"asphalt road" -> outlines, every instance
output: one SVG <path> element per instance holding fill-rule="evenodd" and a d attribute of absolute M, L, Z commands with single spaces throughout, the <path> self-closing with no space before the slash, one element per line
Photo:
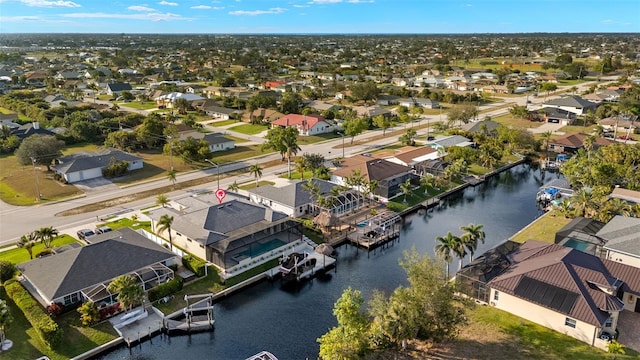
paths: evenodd
<path fill-rule="evenodd" d="M 160 179 L 131 186 L 105 191 L 94 191 L 86 193 L 86 196 L 64 201 L 24 207 L 10 205 L 0 201 L 0 246 L 13 243 L 22 235 L 41 227 L 52 226 L 62 231 L 96 221 L 96 217 L 145 207 L 155 204 L 155 198 L 145 199 L 98 211 L 72 216 L 55 216 L 55 214 L 84 205 L 141 192 L 168 185 L 168 180 Z M 300 153 L 318 153 L 329 159 L 342 156 L 342 143 L 349 144 L 351 138 L 343 138 L 320 143 L 302 146 Z M 382 139 L 372 140 L 363 145 L 349 146 L 344 147 L 344 154 L 348 157 L 352 155 L 369 151 L 398 141 L 396 136 L 388 135 Z M 271 154 L 252 159 L 224 165 L 219 168 L 221 174 L 243 168 L 256 162 L 261 163 L 280 159 L 280 154 Z M 179 174 L 176 182 L 180 182 L 216 174 L 217 170 L 213 167 L 208 169 Z M 220 187 L 226 189 L 228 185 L 234 182 L 243 183 L 253 179 L 248 173 L 237 176 L 225 178 L 220 181 Z M 203 186 L 177 191 L 167 194 L 168 198 L 175 198 L 186 195 L 195 190 L 204 189 L 212 190 L 216 184 L 209 186 Z M 281 166 L 273 167 L 264 170 L 262 180 L 287 171 L 286 163 Z M 527 96 L 522 96 L 505 99 L 505 103 L 526 104 Z M 370 131 L 355 138 L 360 141 L 379 136 L 380 131 Z M 508 112 L 508 107 L 484 113 L 480 116 L 496 116 Z M 439 115 L 423 117 L 420 124 L 424 124 L 427 119 L 433 124 L 441 119 Z M 544 102 L 544 95 L 536 98 L 529 97 L 533 104 Z M 387 130 L 387 132 L 403 129 L 402 125 Z M 580 90 L 588 88 L 589 84 L 585 83 L 579 86 Z M 124 110 L 140 111 L 135 109 L 120 107 Z M 446 114 L 442 114 L 442 120 L 446 122 Z M 427 130 L 421 130 L 418 134 L 424 134 Z M 491 109 L 490 105 L 481 109 Z M 241 134 L 233 134 L 242 137 L 247 137 Z M 103 101 L 97 101 L 103 103 L 110 103 Z M 492 106 L 505 104 L 499 103 Z"/>

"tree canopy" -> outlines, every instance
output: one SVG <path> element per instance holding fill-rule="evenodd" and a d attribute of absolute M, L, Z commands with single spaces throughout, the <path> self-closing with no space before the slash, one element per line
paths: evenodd
<path fill-rule="evenodd" d="M 65 145 L 63 141 L 57 139 L 53 136 L 37 134 L 24 139 L 15 153 L 16 156 L 21 165 L 25 165 L 32 164 L 33 161 L 38 164 L 47 166 L 48 169 L 52 161 L 62 155 L 61 151 Z"/>

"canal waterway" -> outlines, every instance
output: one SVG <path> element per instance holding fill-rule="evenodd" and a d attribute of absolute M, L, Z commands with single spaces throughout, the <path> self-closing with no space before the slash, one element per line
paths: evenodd
<path fill-rule="evenodd" d="M 487 239 L 485 244 L 479 244 L 476 254 L 480 254 L 511 236 L 540 215 L 534 196 L 541 185 L 559 176 L 555 174 L 544 173 L 528 164 L 522 164 L 498 175 L 475 187 L 470 187 L 443 200 L 438 207 L 408 216 L 399 240 L 390 246 L 369 253 L 346 245 L 338 248 L 338 266 L 324 279 L 315 279 L 294 290 L 281 288 L 280 283 L 264 281 L 222 300 L 215 305 L 215 332 L 171 337 L 159 336 L 129 349 L 125 347 L 119 348 L 103 356 L 102 360 L 129 359 L 133 360 L 162 359 L 210 359 L 241 360 L 266 349 L 282 360 L 317 359 L 319 346 L 315 340 L 337 324 L 332 312 L 334 303 L 348 286 L 361 291 L 367 300 L 375 288 L 389 293 L 399 285 L 406 285 L 406 275 L 398 264 L 404 250 L 414 247 L 421 253 L 433 254 L 436 236 L 445 236 L 448 230 L 460 236 L 460 227 L 470 223 L 483 224 Z M 452 272 L 457 269 L 457 261 L 451 264 Z"/>

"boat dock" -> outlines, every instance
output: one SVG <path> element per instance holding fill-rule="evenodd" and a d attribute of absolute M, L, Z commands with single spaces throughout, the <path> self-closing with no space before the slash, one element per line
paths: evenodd
<path fill-rule="evenodd" d="M 390 211 L 386 211 L 382 213 L 357 223 L 355 230 L 347 235 L 347 240 L 354 245 L 365 248 L 369 250 L 399 238 L 402 218 L 397 213 Z"/>
<path fill-rule="evenodd" d="M 157 333 L 163 331 L 164 327 L 162 313 L 153 307 L 147 308 L 140 307 L 122 315 L 113 317 L 109 321 L 120 336 L 129 347 L 146 339 L 150 338 Z"/>
<path fill-rule="evenodd" d="M 189 332 L 209 331 L 213 330 L 215 321 L 213 311 L 213 300 L 214 294 L 200 294 L 198 295 L 185 295 L 184 299 L 187 303 L 186 307 L 182 309 L 164 317 L 165 326 L 169 334 L 174 331 Z M 192 304 L 189 304 L 189 300 L 199 300 Z"/>

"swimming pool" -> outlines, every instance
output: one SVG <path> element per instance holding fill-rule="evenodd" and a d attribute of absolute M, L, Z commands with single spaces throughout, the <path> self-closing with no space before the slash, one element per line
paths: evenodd
<path fill-rule="evenodd" d="M 573 248 L 580 251 L 585 252 L 587 252 L 584 250 L 587 250 L 590 244 L 589 243 L 574 239 L 569 239 L 565 244 L 564 242 L 564 246 Z"/>
<path fill-rule="evenodd" d="M 256 257 L 282 246 L 288 243 L 284 241 L 276 238 L 261 242 L 257 242 L 250 244 L 250 248 L 247 249 L 238 254 L 241 256 L 244 257 Z"/>

